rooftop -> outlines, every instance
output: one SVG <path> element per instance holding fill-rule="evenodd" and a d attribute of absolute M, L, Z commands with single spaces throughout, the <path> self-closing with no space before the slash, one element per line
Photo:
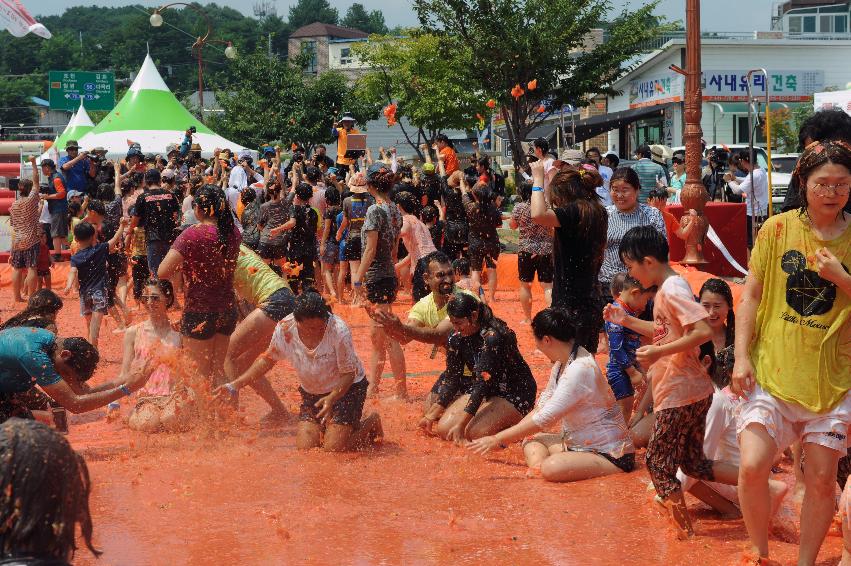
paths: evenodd
<path fill-rule="evenodd" d="M 337 39 L 353 39 L 366 38 L 370 35 L 362 31 L 324 23 L 315 22 L 299 28 L 290 34 L 290 38 L 321 37 L 329 37 Z"/>

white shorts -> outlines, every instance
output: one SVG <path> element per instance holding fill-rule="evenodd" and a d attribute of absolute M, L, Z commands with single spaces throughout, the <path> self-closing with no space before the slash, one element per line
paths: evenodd
<path fill-rule="evenodd" d="M 737 486 L 724 484 L 716 482 L 710 482 L 703 480 L 699 480 L 686 475 L 680 470 L 678 470 L 677 477 L 681 484 L 681 488 L 683 492 L 687 491 L 699 481 L 714 491 L 720 496 L 729 501 L 738 507 L 740 504 L 738 494 Z M 851 480 L 847 483 L 851 484 Z"/>
<path fill-rule="evenodd" d="M 772 396 L 756 384 L 747 401 L 743 401 L 736 407 L 737 429 L 738 436 L 750 424 L 755 423 L 763 425 L 776 444 L 778 453 L 797 441 L 816 444 L 838 451 L 844 456 L 847 450 L 847 432 L 851 417 L 851 394 L 847 393 L 839 404 L 831 411 L 823 414 L 815 413 L 799 405 L 781 400 Z"/>

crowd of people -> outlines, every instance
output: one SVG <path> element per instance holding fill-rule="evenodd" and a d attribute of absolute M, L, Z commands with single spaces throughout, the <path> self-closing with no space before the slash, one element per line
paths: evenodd
<path fill-rule="evenodd" d="M 381 441 L 384 432 L 379 414 L 364 415 L 365 400 L 377 395 L 388 356 L 397 399 L 408 399 L 405 345 L 415 340 L 445 351 L 445 367 L 424 400 L 419 428 L 482 455 L 520 442 L 528 467 L 547 481 L 566 482 L 635 471 L 640 448 L 660 507 L 681 539 L 695 534 L 684 495 L 687 490 L 726 517 L 742 515 L 754 553 L 747 563 L 769 564 L 768 526 L 788 489 L 771 474 L 784 449 L 794 446 L 803 473 L 800 564 L 812 564 L 835 514 L 835 480 L 845 487 L 847 437 L 851 416 L 851 321 L 851 219 L 846 212 L 851 184 L 851 118 L 821 111 L 802 128 L 803 153 L 794 174 L 798 206 L 766 219 L 761 209 L 749 212 L 761 225 L 738 306 L 728 282 L 712 277 L 696 293 L 669 263 L 669 240 L 679 232 L 664 207 L 682 185 L 684 161 L 673 160 L 674 175 L 660 169 L 643 148 L 634 167 L 619 167 L 615 155 L 569 149 L 555 156 L 544 139 L 533 142 L 516 203 L 507 197 L 500 174 L 486 156 L 474 156 L 466 170 L 446 136 L 422 149 L 426 162 L 416 169 L 390 151 L 354 158 L 345 140 L 356 131 L 349 114 L 335 125 L 336 161 L 319 145 L 310 153 L 295 144 L 288 159 L 279 147 L 264 147 L 256 164 L 251 153 L 215 149 L 212 160 L 201 159 L 190 132 L 164 156 L 146 156 L 132 146 L 122 164 L 91 157 L 70 142 L 58 166 L 44 159 L 12 208 L 14 298 L 28 305 L 0 328 L 0 444 L 40 443 L 57 454 L 52 464 L 79 481 L 49 486 L 77 508 L 52 510 L 82 524 L 86 543 L 91 549 L 86 466 L 33 417 L 63 429 L 66 411 L 81 412 L 109 405 L 120 416 L 122 398 L 134 396 L 127 425 L 146 432 L 187 430 L 203 399 L 223 410 L 238 406 L 241 389 L 248 385 L 270 406 L 261 426 L 285 425 L 291 417 L 266 375 L 281 360 L 293 368 L 301 398 L 296 446 L 336 451 L 364 448 Z M 519 232 L 517 259 L 522 327 L 512 328 L 496 314 L 501 228 L 505 221 Z M 63 295 L 77 294 L 88 337 L 65 337 L 55 318 L 64 301 L 40 275 L 39 257 L 52 244 L 54 262 L 70 247 L 70 271 Z M 40 542 L 48 531 L 0 528 L 0 546 L 6 554 L 42 551 L 46 557 L 66 561 L 73 546 L 61 528 L 54 545 Z M 100 360 L 97 348 L 105 315 L 124 333 L 120 375 L 95 386 L 88 383 Z M 371 357 L 366 366 L 358 356 L 344 313 L 362 306 L 370 316 Z M 542 392 L 517 342 L 524 325 L 553 367 Z M 16 508 L 7 493 L 0 496 L 0 525 L 39 510 L 35 497 Z M 3 450 L 3 470 L 25 466 L 34 448 Z M 537 276 L 544 300 L 533 310 L 532 284 Z M 41 474 L 15 476 L 29 492 Z M 409 300 L 411 307 L 404 322 L 392 308 Z M 851 519 L 843 506 L 846 534 L 851 542 Z M 726 179 L 735 194 L 746 182 Z M 737 160 L 746 171 L 752 162 L 746 154 Z"/>

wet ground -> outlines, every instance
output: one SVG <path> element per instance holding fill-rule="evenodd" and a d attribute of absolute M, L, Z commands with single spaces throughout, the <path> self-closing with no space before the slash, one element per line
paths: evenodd
<path fill-rule="evenodd" d="M 255 425 L 266 409 L 248 389 L 242 396 L 242 425 L 218 435 L 208 430 L 176 435 L 147 435 L 131 432 L 121 423 L 106 423 L 101 410 L 71 418 L 70 442 L 86 456 L 94 486 L 91 501 L 96 543 L 106 553 L 96 560 L 83 547 L 74 564 L 90 565 L 277 564 L 422 564 L 687 565 L 737 565 L 747 537 L 741 520 L 724 521 L 691 498 L 697 536 L 691 541 L 677 542 L 652 506 L 649 478 L 642 462 L 637 472 L 560 486 L 527 476 L 519 445 L 485 459 L 456 446 L 421 435 L 416 428 L 423 396 L 441 370 L 443 355 L 430 359 L 431 346 L 412 344 L 406 347 L 411 403 L 391 400 L 392 379 L 384 379 L 379 400 L 367 402 L 365 411 L 377 410 L 384 423 L 386 443 L 369 452 L 343 455 L 295 451 L 294 425 L 269 435 Z M 550 363 L 535 350 L 529 328 L 518 323 L 521 317 L 515 291 L 501 291 L 494 311 L 514 328 L 540 388 L 546 383 Z M 120 340 L 108 322 L 101 336 L 103 363 L 95 379 L 112 378 L 119 370 Z M 368 363 L 370 348 L 364 312 L 339 305 L 335 311 L 350 323 L 361 360 Z M 294 415 L 299 405 L 293 372 L 281 363 L 271 373 L 273 383 Z M 73 298 L 60 315 L 59 328 L 63 335 L 81 335 L 85 331 Z M 772 539 L 772 554 L 784 564 L 794 564 L 796 545 Z M 818 564 L 837 564 L 841 550 L 840 538 L 828 537 Z M 5 272 L 0 297 L 3 319 L 9 317 L 11 297 Z M 409 306 L 409 299 L 395 308 L 402 315 Z"/>

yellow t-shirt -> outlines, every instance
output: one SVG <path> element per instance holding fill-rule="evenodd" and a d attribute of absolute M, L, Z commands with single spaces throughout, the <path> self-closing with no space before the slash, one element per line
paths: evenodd
<path fill-rule="evenodd" d="M 447 317 L 446 303 L 441 309 L 438 309 L 434 300 L 433 292 L 426 296 L 414 304 L 408 314 L 409 320 L 416 321 L 429 328 L 434 328 Z M 456 287 L 452 292 L 461 292 L 474 296 L 476 295 L 467 290 Z"/>
<path fill-rule="evenodd" d="M 769 218 L 760 230 L 750 261 L 750 274 L 763 283 L 763 295 L 757 314 L 754 340 L 751 347 L 751 357 L 760 386 L 775 397 L 798 404 L 819 414 L 834 408 L 851 388 L 851 298 L 830 282 L 819 276 L 815 264 L 815 252 L 822 247 L 828 248 L 848 270 L 851 265 L 851 226 L 841 236 L 829 242 L 820 241 L 796 210 Z"/>
<path fill-rule="evenodd" d="M 245 245 L 241 243 L 234 273 L 234 288 L 239 296 L 257 306 L 263 303 L 272 294 L 282 288 L 289 288 L 287 281 L 279 276 L 255 253 Z"/>

